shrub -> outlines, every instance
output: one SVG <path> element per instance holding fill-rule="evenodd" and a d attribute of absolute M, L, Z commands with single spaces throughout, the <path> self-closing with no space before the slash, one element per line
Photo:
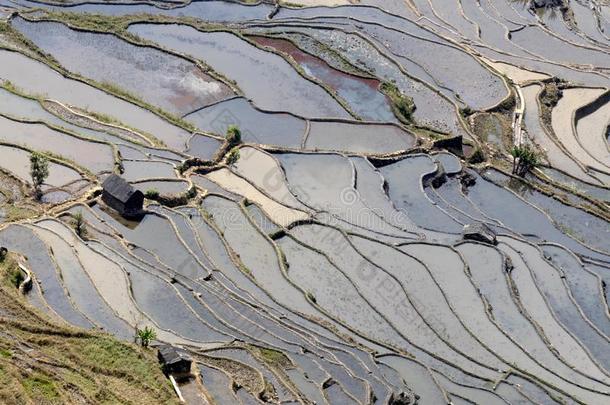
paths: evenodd
<path fill-rule="evenodd" d="M 18 288 L 25 279 L 23 274 L 19 267 L 15 267 L 10 270 L 8 275 L 10 284 Z"/>
<path fill-rule="evenodd" d="M 393 109 L 396 116 L 404 123 L 409 124 L 413 123 L 413 114 L 416 108 L 416 107 L 412 99 L 401 92 L 395 84 L 387 82 L 381 83 L 380 90 L 391 100 Z"/>
<path fill-rule="evenodd" d="M 240 153 L 239 149 L 232 149 L 228 154 L 226 158 L 226 161 L 227 165 L 231 166 L 235 164 L 239 159 L 240 157 Z"/>
<path fill-rule="evenodd" d="M 237 145 L 242 142 L 241 141 L 241 132 L 239 128 L 235 125 L 230 125 L 227 130 L 226 135 L 226 139 L 229 145 L 233 146 Z"/>
<path fill-rule="evenodd" d="M 148 347 L 151 341 L 155 340 L 157 336 L 157 335 L 154 329 L 150 327 L 147 326 L 143 329 L 137 329 L 137 338 L 138 338 L 140 342 L 142 347 Z"/>
<path fill-rule="evenodd" d="M 511 154 L 513 157 L 513 168 L 512 173 L 517 175 L 523 177 L 531 170 L 539 164 L 539 156 L 532 146 L 528 144 L 523 145 L 515 146 L 511 149 Z"/>
<path fill-rule="evenodd" d="M 7 248 L 3 247 L 0 247 L 0 264 L 2 261 L 3 263 L 6 258 L 8 254 L 8 252 Z"/>
<path fill-rule="evenodd" d="M 38 199 L 42 198 L 41 187 L 48 176 L 49 175 L 48 162 L 48 158 L 41 154 L 37 152 L 33 152 L 30 158 L 30 173 L 32 181 L 35 191 L 37 200 Z"/>
<path fill-rule="evenodd" d="M 78 211 L 74 216 L 74 222 L 73 220 L 74 229 L 77 235 L 81 238 L 85 238 L 87 234 L 87 230 L 86 226 L 82 212 Z"/>
<path fill-rule="evenodd" d="M 158 199 L 160 194 L 158 190 L 154 189 L 148 189 L 145 193 L 145 198 L 149 199 L 154 200 Z"/>

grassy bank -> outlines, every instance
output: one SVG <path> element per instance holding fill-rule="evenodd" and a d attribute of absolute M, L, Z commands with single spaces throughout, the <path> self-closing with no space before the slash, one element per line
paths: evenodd
<path fill-rule="evenodd" d="M 17 262 L 16 257 L 10 254 L 0 265 L 0 403 L 10 404 L 119 403 L 129 404 L 178 403 L 168 381 L 163 375 L 157 362 L 154 350 L 146 350 L 134 345 L 122 342 L 109 335 L 73 328 L 53 321 L 30 306 L 15 287 L 14 278 Z"/>

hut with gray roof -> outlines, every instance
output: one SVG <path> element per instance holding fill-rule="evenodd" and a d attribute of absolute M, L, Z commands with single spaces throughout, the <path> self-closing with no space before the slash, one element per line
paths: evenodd
<path fill-rule="evenodd" d="M 143 206 L 144 196 L 142 192 L 136 189 L 124 179 L 116 174 L 111 174 L 102 184 L 103 188 L 102 199 L 107 205 L 117 211 L 122 216 L 126 218 L 136 218 L 141 216 L 143 212 Z"/>

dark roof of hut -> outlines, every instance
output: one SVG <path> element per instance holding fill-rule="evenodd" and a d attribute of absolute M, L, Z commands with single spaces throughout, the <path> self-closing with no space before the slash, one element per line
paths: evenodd
<path fill-rule="evenodd" d="M 140 191 L 135 189 L 134 187 L 121 177 L 115 174 L 113 174 L 104 180 L 102 187 L 103 186 L 104 191 L 108 193 L 121 202 L 125 203 L 136 193 L 140 193 Z"/>
<path fill-rule="evenodd" d="M 182 351 L 171 345 L 164 345 L 159 347 L 158 352 L 158 356 L 160 361 L 165 365 L 169 365 L 177 363 L 181 361 L 186 361 L 190 362 L 191 360 L 190 356 Z"/>

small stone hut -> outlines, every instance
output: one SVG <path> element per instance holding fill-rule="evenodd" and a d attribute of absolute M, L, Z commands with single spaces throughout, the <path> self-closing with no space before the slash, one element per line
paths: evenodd
<path fill-rule="evenodd" d="M 158 359 L 162 366 L 165 373 L 174 375 L 177 377 L 187 377 L 191 372 L 192 359 L 188 354 L 171 345 L 163 345 L 158 347 Z"/>
<path fill-rule="evenodd" d="M 103 187 L 102 200 L 110 207 L 116 210 L 124 217 L 129 218 L 133 218 L 141 216 L 143 209 L 144 196 L 142 192 L 136 189 L 124 179 L 116 174 L 111 174 L 103 183 Z"/>

